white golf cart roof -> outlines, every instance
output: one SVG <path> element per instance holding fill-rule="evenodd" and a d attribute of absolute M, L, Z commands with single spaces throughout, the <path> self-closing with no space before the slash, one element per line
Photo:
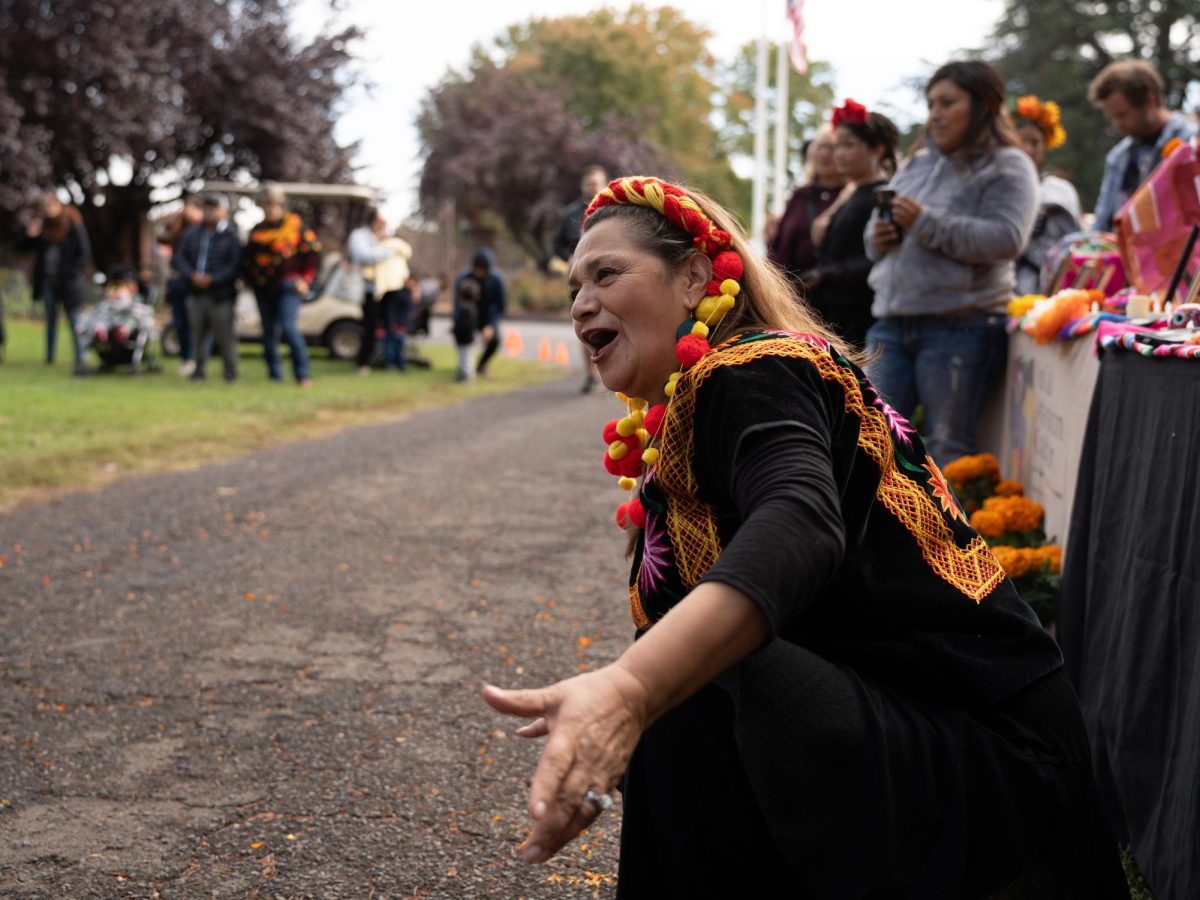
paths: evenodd
<path fill-rule="evenodd" d="M 294 182 L 275 182 L 288 198 L 323 200 L 354 200 L 374 204 L 381 199 L 380 191 L 373 187 L 361 185 L 342 185 Z M 257 182 L 243 183 L 216 181 L 208 181 L 202 183 L 197 193 L 220 193 L 245 196 L 255 196 L 262 186 Z"/>

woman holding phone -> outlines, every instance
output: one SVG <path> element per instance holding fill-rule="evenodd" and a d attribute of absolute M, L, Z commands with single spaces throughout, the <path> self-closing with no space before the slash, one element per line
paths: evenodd
<path fill-rule="evenodd" d="M 877 320 L 868 332 L 869 376 L 894 408 L 906 418 L 923 406 L 927 446 L 939 464 L 975 451 L 979 418 L 986 392 L 1004 364 L 1006 352 L 1005 307 L 1014 290 L 1014 262 L 1028 242 L 1037 215 L 1037 175 L 1004 110 L 1005 88 L 998 71 L 983 61 L 946 63 L 933 74 L 926 91 L 929 114 L 924 133 L 924 146 L 909 158 L 889 185 L 895 196 L 882 192 L 864 233 L 868 255 L 875 263 L 868 282 L 876 293 L 872 311 Z"/>

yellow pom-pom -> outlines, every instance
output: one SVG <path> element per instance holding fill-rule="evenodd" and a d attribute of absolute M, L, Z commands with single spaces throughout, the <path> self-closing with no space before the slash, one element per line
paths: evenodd
<path fill-rule="evenodd" d="M 650 442 L 650 436 L 648 431 L 642 427 L 637 432 L 637 436 L 642 447 L 644 447 Z"/>
<path fill-rule="evenodd" d="M 732 279 L 726 279 L 720 283 L 720 289 L 723 295 L 727 295 L 736 297 L 740 291 L 740 286 L 738 282 Z"/>
<path fill-rule="evenodd" d="M 668 378 L 668 382 L 672 383 L 677 382 L 682 378 L 683 374 L 681 371 L 677 371 L 671 373 Z"/>
<path fill-rule="evenodd" d="M 705 322 L 709 321 L 717 313 L 719 297 L 707 297 L 700 301 L 695 313 L 698 320 Z"/>
<path fill-rule="evenodd" d="M 636 422 L 630 415 L 617 421 L 616 430 L 619 436 L 624 437 L 629 437 L 635 433 L 640 423 Z"/>
<path fill-rule="evenodd" d="M 621 489 L 629 492 L 635 488 L 637 483 L 635 479 L 627 476 L 619 479 L 618 484 Z"/>
<path fill-rule="evenodd" d="M 655 448 L 648 448 L 643 452 L 642 457 L 643 462 L 647 465 L 656 465 L 659 459 L 659 450 Z"/>
<path fill-rule="evenodd" d="M 722 311 L 727 311 L 733 308 L 736 302 L 734 297 L 728 294 L 724 294 L 719 298 L 718 305 L 718 309 Z"/>
<path fill-rule="evenodd" d="M 692 334 L 703 338 L 707 338 L 709 331 L 708 326 L 702 321 L 698 321 L 693 324 L 691 331 Z"/>
<path fill-rule="evenodd" d="M 609 457 L 615 461 L 620 460 L 626 456 L 629 450 L 628 446 L 625 442 L 617 440 L 613 442 L 609 445 L 608 452 Z"/>
<path fill-rule="evenodd" d="M 614 393 L 616 397 L 619 401 L 627 403 L 631 400 L 625 393 L 618 391 Z"/>
<path fill-rule="evenodd" d="M 664 387 L 664 393 L 669 397 L 673 397 L 677 387 L 677 382 L 673 380 L 669 380 Z"/>
<path fill-rule="evenodd" d="M 646 409 L 648 403 L 643 399 L 635 397 L 628 400 L 633 409 L 641 411 Z"/>
<path fill-rule="evenodd" d="M 642 409 L 636 409 L 630 413 L 629 418 L 639 427 L 640 427 L 645 418 L 645 411 Z"/>

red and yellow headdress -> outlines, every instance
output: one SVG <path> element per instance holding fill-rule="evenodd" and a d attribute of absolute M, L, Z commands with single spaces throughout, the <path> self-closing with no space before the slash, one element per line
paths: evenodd
<path fill-rule="evenodd" d="M 711 329 L 721 322 L 735 304 L 744 270 L 742 257 L 734 250 L 732 236 L 711 220 L 696 200 L 680 187 L 653 177 L 629 177 L 614 180 L 595 196 L 585 212 L 584 223 L 600 208 L 619 205 L 637 205 L 655 210 L 690 236 L 696 248 L 712 261 L 713 277 L 707 285 L 707 296 L 696 306 L 695 321 L 681 325 L 675 351 L 681 369 L 671 375 L 664 389 L 668 398 L 673 397 L 679 378 L 711 349 L 708 339 Z M 658 450 L 650 445 L 656 437 L 666 410 L 665 403 L 649 407 L 645 400 L 617 394 L 627 405 L 627 415 L 606 424 L 603 435 L 607 448 L 603 462 L 608 473 L 618 476 L 621 489 L 633 491 L 646 466 L 654 467 L 658 459 Z M 635 498 L 617 507 L 616 522 L 622 527 L 644 527 L 645 515 L 640 499 Z"/>
<path fill-rule="evenodd" d="M 1067 138 L 1067 134 L 1061 123 L 1061 110 L 1057 103 L 1050 100 L 1043 102 L 1035 95 L 1026 95 L 1015 100 L 1014 117 L 1018 120 L 1025 120 L 1035 125 L 1041 129 L 1045 138 L 1047 149 L 1052 150 L 1062 146 Z"/>

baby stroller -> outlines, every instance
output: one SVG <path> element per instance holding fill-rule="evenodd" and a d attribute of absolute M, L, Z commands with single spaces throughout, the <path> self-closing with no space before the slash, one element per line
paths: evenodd
<path fill-rule="evenodd" d="M 103 300 L 84 311 L 79 317 L 76 328 L 84 351 L 94 350 L 99 358 L 101 371 L 110 371 L 124 365 L 131 374 L 160 370 L 151 350 L 152 342 L 158 335 L 152 307 L 142 301 L 137 291 L 136 273 L 128 269 L 114 271 L 108 282 Z"/>

